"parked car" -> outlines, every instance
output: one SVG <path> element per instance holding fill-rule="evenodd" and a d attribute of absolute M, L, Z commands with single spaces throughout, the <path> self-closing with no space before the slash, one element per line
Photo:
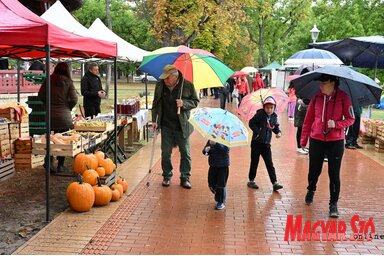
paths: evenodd
<path fill-rule="evenodd" d="M 147 82 L 157 82 L 157 79 L 155 77 L 148 75 L 147 76 Z M 134 80 L 138 79 L 136 80 L 138 80 L 142 82 L 143 83 L 145 83 L 145 75 L 141 75 L 139 76 Z"/>

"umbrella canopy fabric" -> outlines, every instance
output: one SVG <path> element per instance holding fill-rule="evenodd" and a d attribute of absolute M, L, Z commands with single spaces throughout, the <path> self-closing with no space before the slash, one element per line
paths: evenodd
<path fill-rule="evenodd" d="M 320 68 L 321 67 L 315 64 L 305 64 L 307 65 L 302 65 L 296 70 L 294 74 L 297 75 L 301 75 L 307 73 L 316 69 Z"/>
<path fill-rule="evenodd" d="M 340 85 L 339 88 L 348 94 L 354 107 L 363 106 L 379 103 L 382 91 L 379 85 L 367 76 L 345 66 L 326 66 L 305 74 L 291 81 L 295 89 L 297 95 L 302 98 L 310 98 L 319 91 L 319 81 L 315 81 L 323 74 L 326 74 L 335 76 L 339 78 Z"/>
<path fill-rule="evenodd" d="M 290 75 L 285 78 L 287 81 L 290 81 L 300 76 L 301 75 L 294 74 L 292 75 Z"/>
<path fill-rule="evenodd" d="M 241 71 L 237 71 L 232 75 L 230 76 L 234 78 L 237 77 L 249 76 L 249 73 L 247 72 Z"/>
<path fill-rule="evenodd" d="M 284 62 L 284 65 L 289 66 L 296 66 L 314 64 L 322 66 L 327 65 L 342 65 L 343 63 L 336 55 L 331 52 L 325 50 L 317 49 L 307 49 L 295 53 Z"/>
<path fill-rule="evenodd" d="M 242 67 L 241 71 L 249 73 L 254 73 L 258 72 L 258 69 L 254 68 L 256 67 L 249 66 L 247 66 L 243 68 Z"/>
<path fill-rule="evenodd" d="M 271 96 L 275 99 L 276 103 L 276 107 L 275 112 L 278 114 L 282 113 L 286 108 L 289 102 L 289 98 L 283 90 L 279 88 L 263 88 L 249 94 L 243 98 L 237 112 L 243 120 L 248 122 L 255 114 L 257 110 L 263 108 L 263 102 L 267 96 Z"/>
<path fill-rule="evenodd" d="M 366 37 L 357 37 L 347 38 L 339 40 L 317 43 L 310 44 L 311 47 L 328 50 L 333 53 L 337 56 L 347 65 L 351 64 L 355 67 L 372 68 L 384 68 L 384 36 L 370 36 Z"/>
<path fill-rule="evenodd" d="M 142 63 L 139 68 L 141 70 L 148 73 L 158 79 L 161 74 L 162 74 L 164 66 L 168 64 L 172 64 L 183 74 L 184 78 L 192 82 L 197 90 L 198 89 L 223 86 L 228 78 L 235 72 L 233 71 L 211 53 L 207 51 L 199 49 L 194 49 L 184 46 L 179 46 L 177 47 L 164 47 L 151 52 L 146 56 L 144 56 Z"/>
<path fill-rule="evenodd" d="M 248 145 L 248 131 L 244 124 L 238 117 L 231 113 L 226 110 L 219 108 L 211 108 L 206 107 L 202 108 L 196 108 L 191 111 L 191 115 L 189 121 L 204 138 L 215 141 L 229 147 L 233 147 L 242 146 Z"/>

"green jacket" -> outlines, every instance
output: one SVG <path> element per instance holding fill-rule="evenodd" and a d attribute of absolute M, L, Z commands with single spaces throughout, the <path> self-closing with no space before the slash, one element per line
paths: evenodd
<path fill-rule="evenodd" d="M 184 138 L 188 138 L 193 131 L 193 127 L 188 121 L 190 114 L 190 110 L 197 107 L 199 100 L 195 89 L 193 84 L 187 80 L 183 79 L 182 75 L 179 71 L 179 79 L 176 87 L 183 83 L 182 92 L 183 108 L 182 106 L 179 118 Z M 162 100 L 163 94 L 163 89 L 165 85 L 163 79 L 156 83 L 153 102 L 152 107 L 152 122 L 157 122 L 159 128 L 161 128 L 161 122 L 163 114 Z"/>

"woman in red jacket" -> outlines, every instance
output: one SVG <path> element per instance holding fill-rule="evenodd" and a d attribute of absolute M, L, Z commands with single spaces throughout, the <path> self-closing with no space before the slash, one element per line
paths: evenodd
<path fill-rule="evenodd" d="M 238 90 L 239 96 L 239 102 L 238 104 L 239 106 L 242 100 L 246 95 L 250 93 L 249 85 L 247 80 L 245 76 L 239 78 L 238 79 L 235 86 Z"/>
<path fill-rule="evenodd" d="M 301 147 L 305 147 L 309 137 L 309 156 L 308 191 L 305 198 L 305 204 L 312 204 L 317 182 L 322 170 L 322 167 L 325 154 L 328 158 L 328 172 L 330 180 L 330 192 L 329 217 L 338 217 L 337 203 L 339 198 L 340 188 L 340 171 L 341 163 L 344 151 L 344 142 L 345 136 L 344 129 L 353 124 L 354 120 L 353 109 L 348 95 L 343 91 L 338 89 L 339 81 L 337 77 L 324 74 L 319 78 L 320 86 L 320 90 L 312 99 L 308 108 L 302 129 L 301 142 Z"/>

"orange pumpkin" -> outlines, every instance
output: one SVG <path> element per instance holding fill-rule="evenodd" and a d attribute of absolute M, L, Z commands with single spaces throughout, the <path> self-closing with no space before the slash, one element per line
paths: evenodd
<path fill-rule="evenodd" d="M 123 195 L 124 191 L 123 190 L 123 186 L 120 184 L 116 183 L 111 185 L 111 189 L 115 189 L 119 190 L 121 197 Z"/>
<path fill-rule="evenodd" d="M 105 175 L 111 175 L 114 170 L 115 170 L 116 166 L 110 158 L 105 158 L 107 159 L 103 159 L 101 163 L 101 166 L 104 167 L 105 171 Z"/>
<path fill-rule="evenodd" d="M 111 189 L 112 191 L 112 198 L 111 200 L 112 202 L 117 201 L 120 199 L 121 195 L 119 190 L 117 189 L 113 188 Z"/>
<path fill-rule="evenodd" d="M 82 175 L 83 177 L 84 182 L 88 183 L 93 186 L 97 184 L 97 179 L 99 176 L 98 172 L 92 169 L 87 169 L 89 170 L 84 171 Z"/>
<path fill-rule="evenodd" d="M 112 197 L 112 193 L 111 189 L 107 186 L 106 185 L 102 185 L 99 176 L 97 179 L 98 184 L 94 186 L 93 187 L 94 192 L 95 194 L 95 198 L 94 205 L 97 206 L 104 206 L 108 204 L 111 201 Z"/>
<path fill-rule="evenodd" d="M 101 160 L 105 159 L 105 153 L 101 151 L 96 151 L 94 154 L 98 160 L 99 164 L 101 161 Z"/>
<path fill-rule="evenodd" d="M 120 177 L 120 179 L 116 182 L 121 185 L 122 185 L 123 189 L 124 194 L 126 192 L 128 188 L 128 184 L 125 178 Z"/>
<path fill-rule="evenodd" d="M 85 170 L 89 169 L 93 169 L 95 170 L 98 166 L 98 161 L 95 155 L 91 154 L 80 153 L 75 156 L 73 163 L 73 168 L 75 173 L 82 174 Z"/>
<path fill-rule="evenodd" d="M 96 168 L 96 171 L 99 175 L 99 177 L 104 177 L 105 175 L 105 168 L 101 166 L 100 166 Z"/>
<path fill-rule="evenodd" d="M 89 211 L 92 207 L 94 203 L 95 199 L 95 193 L 90 184 L 86 183 L 84 183 L 81 176 L 79 175 L 76 182 L 72 182 L 67 188 L 66 193 L 66 197 L 70 206 L 71 209 L 78 212 L 84 212 Z"/>

